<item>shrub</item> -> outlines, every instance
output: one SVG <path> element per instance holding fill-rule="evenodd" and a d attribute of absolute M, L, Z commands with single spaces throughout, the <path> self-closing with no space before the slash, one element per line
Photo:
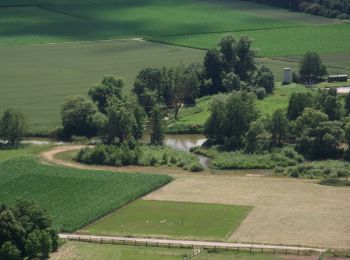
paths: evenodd
<path fill-rule="evenodd" d="M 258 99 L 260 100 L 264 99 L 267 95 L 265 88 L 264 88 L 260 87 L 262 88 L 257 88 L 255 91 L 255 93 Z"/>
<path fill-rule="evenodd" d="M 165 146 L 158 146 L 134 144 L 135 143 L 129 144 L 124 143 L 120 145 L 98 145 L 93 148 L 83 148 L 76 154 L 75 160 L 82 163 L 102 165 L 121 166 L 133 165 L 144 166 L 172 166 L 181 167 L 185 169 L 191 169 L 192 164 L 194 171 L 200 171 L 204 169 L 200 167 L 199 159 L 196 156 L 192 155 L 187 152 L 179 151 L 173 149 Z"/>
<path fill-rule="evenodd" d="M 199 172 L 203 171 L 204 168 L 203 167 L 200 163 L 196 162 L 197 163 L 193 163 L 189 166 L 191 167 L 189 168 L 191 172 Z"/>

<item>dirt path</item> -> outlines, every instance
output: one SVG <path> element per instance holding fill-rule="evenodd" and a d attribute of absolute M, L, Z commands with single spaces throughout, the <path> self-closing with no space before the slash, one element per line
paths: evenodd
<path fill-rule="evenodd" d="M 208 171 L 203 173 L 190 173 L 181 169 L 161 167 L 157 168 L 147 167 L 124 167 L 90 166 L 55 158 L 55 155 L 62 152 L 75 150 L 84 147 L 79 145 L 68 145 L 54 148 L 41 154 L 44 161 L 54 164 L 83 169 L 106 170 L 120 172 L 164 173 L 174 176 L 174 181 L 158 190 L 147 195 L 142 199 L 172 201 L 254 206 L 253 210 L 231 236 L 229 241 L 234 242 L 264 244 L 301 245 L 313 247 L 336 248 L 350 248 L 350 202 L 350 189 L 346 187 L 333 187 L 319 185 L 313 181 L 286 178 L 258 177 L 254 175 L 254 171 L 247 171 L 240 175 L 234 174 L 212 174 Z"/>

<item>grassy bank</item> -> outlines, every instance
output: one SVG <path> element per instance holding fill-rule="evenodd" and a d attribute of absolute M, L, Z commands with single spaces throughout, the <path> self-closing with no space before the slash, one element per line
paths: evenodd
<path fill-rule="evenodd" d="M 202 131 L 205 122 L 210 115 L 209 107 L 214 96 L 207 96 L 202 98 L 197 99 L 196 105 L 195 107 L 181 108 L 179 114 L 179 119 L 175 121 L 174 120 L 170 120 L 167 125 L 166 130 L 167 133 L 197 133 Z M 294 93 L 301 92 L 310 91 L 303 86 L 294 84 L 286 86 L 284 86 L 278 83 L 275 90 L 273 94 L 269 96 L 262 100 L 257 100 L 256 103 L 258 110 L 261 115 L 270 115 L 277 109 L 285 109 L 288 107 L 288 103 L 290 96 Z"/>
<path fill-rule="evenodd" d="M 129 174 L 117 174 L 110 172 L 80 170 L 39 164 L 36 158 L 29 156 L 25 157 L 19 157 L 1 162 L 0 165 L 0 203 L 7 203 L 11 204 L 20 198 L 28 199 L 36 201 L 40 206 L 48 210 L 53 218 L 55 227 L 62 231 L 66 231 L 71 232 L 105 215 L 115 209 L 119 208 L 133 200 L 154 190 L 169 182 L 171 178 L 167 176 L 161 175 Z"/>
<path fill-rule="evenodd" d="M 210 204 L 156 201 L 139 200 L 109 215 L 90 226 L 83 229 L 79 232 L 97 235 L 123 235 L 142 236 L 167 237 L 193 239 L 220 240 L 226 240 L 233 231 L 237 228 L 250 211 L 252 207 L 240 206 L 234 206 Z"/>

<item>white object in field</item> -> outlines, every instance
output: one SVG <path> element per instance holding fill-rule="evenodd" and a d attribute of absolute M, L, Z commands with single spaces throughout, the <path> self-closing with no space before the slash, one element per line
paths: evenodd
<path fill-rule="evenodd" d="M 284 68 L 283 71 L 283 84 L 291 84 L 292 82 L 292 69 L 290 68 Z"/>

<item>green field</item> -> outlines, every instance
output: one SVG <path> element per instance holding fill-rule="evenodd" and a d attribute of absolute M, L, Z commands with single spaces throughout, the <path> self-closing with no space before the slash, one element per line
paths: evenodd
<path fill-rule="evenodd" d="M 32 155 L 40 153 L 40 152 L 48 149 L 53 146 L 51 145 L 36 145 L 27 144 L 20 146 L 17 148 L 0 148 L 0 162 L 4 160 L 10 159 L 16 157 L 30 155 Z"/>
<path fill-rule="evenodd" d="M 121 235 L 144 236 L 164 237 L 215 240 L 226 240 L 233 231 L 239 226 L 241 222 L 247 215 L 252 207 L 242 206 L 234 206 L 211 204 L 185 203 L 179 202 L 152 201 L 139 200 L 111 214 L 91 225 L 79 231 L 81 233 L 105 235 Z"/>
<path fill-rule="evenodd" d="M 160 187 L 169 182 L 171 178 L 165 175 L 133 174 L 81 170 L 54 166 L 43 165 L 38 163 L 37 159 L 31 156 L 27 156 L 6 160 L 0 163 L 0 203 L 14 203 L 17 199 L 22 198 L 36 201 L 40 206 L 48 210 L 52 216 L 54 221 L 54 226 L 60 230 L 70 232 L 90 223 L 95 220 L 151 191 Z"/>
<path fill-rule="evenodd" d="M 102 2 L 97 0 L 54 1 L 50 0 L 32 0 L 28 1 L 18 0 L 10 1 L 1 1 L 0 14 L 0 44 L 13 44 L 59 42 L 89 40 L 154 36 L 181 35 L 199 33 L 220 32 L 291 27 L 316 24 L 333 24 L 333 20 L 295 13 L 291 13 L 286 10 L 268 7 L 262 5 L 226 0 L 217 1 L 169 0 L 150 0 L 146 1 L 130 0 L 106 0 Z"/>
<path fill-rule="evenodd" d="M 68 242 L 61 247 L 58 252 L 51 255 L 50 259 L 55 260 L 69 260 L 73 259 L 78 260 L 91 260 L 102 259 L 125 260 L 171 260 L 183 260 L 183 256 L 191 253 L 191 249 L 161 248 L 154 248 L 139 246 L 122 246 L 105 244 L 101 245 L 92 243 L 76 242 Z"/>
<path fill-rule="evenodd" d="M 263 30 L 241 31 L 235 33 L 236 36 L 246 35 L 254 40 L 253 46 L 259 50 L 259 55 L 267 57 L 284 56 L 291 56 L 302 55 L 308 51 L 315 51 L 321 53 L 343 53 L 350 52 L 350 24 L 341 24 L 337 25 L 313 26 Z M 218 33 L 187 35 L 182 35 L 158 37 L 151 38 L 151 40 L 171 44 L 189 47 L 205 49 L 216 47 L 218 40 L 227 33 Z"/>
<path fill-rule="evenodd" d="M 50 45 L 4 46 L 0 47 L 0 112 L 9 107 L 16 107 L 21 108 L 28 118 L 32 130 L 36 131 L 42 128 L 51 129 L 60 124 L 59 105 L 67 95 L 81 94 L 86 95 L 91 85 L 100 82 L 105 74 L 124 78 L 126 83 L 125 94 L 129 93 L 136 75 L 142 68 L 150 66 L 155 67 L 178 65 L 182 62 L 186 64 L 193 62 L 201 62 L 203 55 L 202 51 L 138 41 L 127 40 L 126 41 L 93 42 Z"/>
<path fill-rule="evenodd" d="M 191 249 L 161 248 L 157 248 L 138 246 L 124 246 L 104 244 L 100 245 L 98 244 L 79 242 L 74 242 L 70 241 L 63 245 L 58 252 L 53 254 L 50 259 L 55 260 L 66 260 L 70 259 L 83 260 L 108 259 L 121 260 L 177 260 L 183 260 L 186 255 L 188 256 L 192 251 Z M 274 260 L 283 259 L 283 258 L 275 255 L 254 253 L 230 251 L 222 250 L 217 250 L 214 252 L 208 250 L 204 250 L 197 256 L 192 259 L 205 260 L 225 260 L 229 259 L 252 260 Z"/>

